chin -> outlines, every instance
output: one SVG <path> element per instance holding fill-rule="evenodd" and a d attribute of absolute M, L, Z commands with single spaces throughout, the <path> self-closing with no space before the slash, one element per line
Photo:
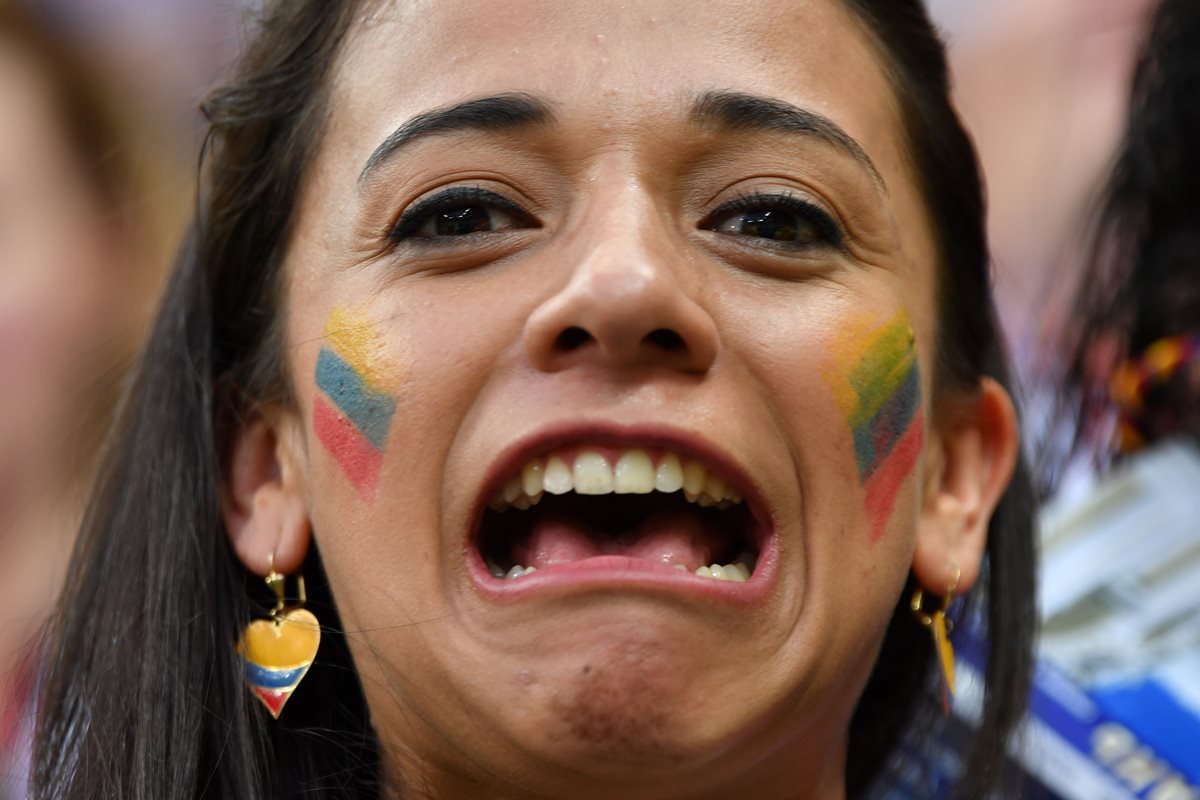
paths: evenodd
<path fill-rule="evenodd" d="M 566 771 L 587 774 L 591 780 L 641 781 L 678 775 L 713 763 L 756 726 L 755 716 L 764 713 L 769 689 L 749 679 L 756 676 L 753 665 L 738 657 L 738 650 L 721 634 L 702 635 L 698 625 L 678 616 L 628 602 L 614 602 L 609 612 L 594 608 L 576 614 L 588 624 L 576 627 L 575 632 L 545 637 L 556 641 L 511 680 L 516 702 L 507 709 L 512 739 L 532 759 L 559 766 Z"/>

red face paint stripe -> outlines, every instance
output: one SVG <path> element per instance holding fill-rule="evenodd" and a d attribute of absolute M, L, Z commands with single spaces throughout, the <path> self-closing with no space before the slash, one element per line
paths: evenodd
<path fill-rule="evenodd" d="M 917 464 L 923 444 L 923 415 L 919 410 L 911 425 L 900 440 L 894 446 L 889 456 L 877 469 L 866 482 L 866 507 L 871 526 L 871 542 L 877 541 L 884 533 L 901 486 Z"/>
<path fill-rule="evenodd" d="M 374 448 L 350 421 L 336 411 L 330 403 L 316 394 L 313 407 L 313 426 L 318 438 L 326 449 L 330 452 L 364 500 L 373 499 L 383 460 L 383 454 Z"/>

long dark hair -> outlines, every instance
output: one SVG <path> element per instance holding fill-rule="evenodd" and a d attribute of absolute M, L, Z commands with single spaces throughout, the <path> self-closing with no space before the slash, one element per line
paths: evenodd
<path fill-rule="evenodd" d="M 327 73 L 360 10 L 358 2 L 279 2 L 262 23 L 233 81 L 205 106 L 212 125 L 199 213 L 163 306 L 115 451 L 82 533 L 49 657 L 34 775 L 38 798 L 259 796 L 374 797 L 380 793 L 378 752 L 362 692 L 327 590 L 309 593 L 327 630 L 318 662 L 283 717 L 268 728 L 247 702 L 233 645 L 256 600 L 252 581 L 231 550 L 217 509 L 223 446 L 239 414 L 257 402 L 291 397 L 281 357 L 280 270 L 301 181 L 318 143 L 326 108 Z M 911 155 L 942 247 L 939 383 L 970 392 L 984 375 L 1007 382 L 989 290 L 981 185 L 972 147 L 950 106 L 944 52 L 919 0 L 845 0 L 872 33 L 891 72 L 904 110 Z M 1005 740 L 1026 698 L 1033 626 L 1033 564 L 1028 486 L 1022 466 L 992 521 L 986 575 L 972 595 L 985 606 L 992 642 L 979 742 L 967 767 L 972 795 L 993 783 Z M 930 666 L 928 640 L 901 602 L 851 729 L 849 789 L 857 795 L 883 770 L 910 721 L 924 713 L 925 682 Z M 304 569 L 309 576 L 322 574 L 315 546 Z"/>
<path fill-rule="evenodd" d="M 1065 343 L 1068 356 L 1055 432 L 1040 456 L 1039 477 L 1050 491 L 1068 460 L 1089 452 L 1101 463 L 1111 456 L 1112 372 L 1119 359 L 1136 356 L 1161 338 L 1200 334 L 1200 197 L 1194 189 L 1200 174 L 1200 152 L 1195 147 L 1200 121 L 1200 6 L 1189 0 L 1161 0 L 1152 16 L 1134 73 L 1122 144 L 1102 191 L 1092 228 L 1092 239 Z M 1148 441 L 1176 433 L 1200 438 L 1200 394 L 1184 381 L 1145 396 L 1139 435 Z"/>

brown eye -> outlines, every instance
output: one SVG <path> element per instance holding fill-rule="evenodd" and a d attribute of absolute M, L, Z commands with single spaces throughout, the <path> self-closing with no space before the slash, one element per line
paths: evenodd
<path fill-rule="evenodd" d="M 752 196 L 738 199 L 721 207 L 707 218 L 700 226 L 704 229 L 727 235 L 748 237 L 780 245 L 801 248 L 825 245 L 840 246 L 843 237 L 837 223 L 825 212 L 809 202 L 786 196 Z"/>
<path fill-rule="evenodd" d="M 472 187 L 455 187 L 420 202 L 403 214 L 388 235 L 393 242 L 412 240 L 434 241 L 454 239 L 518 229 L 539 227 L 538 223 L 526 212 L 514 203 L 497 193 Z"/>
<path fill-rule="evenodd" d="M 763 209 L 749 212 L 741 212 L 728 216 L 713 228 L 715 232 L 737 234 L 776 241 L 793 243 L 819 241 L 821 232 L 810 222 L 789 211 L 774 209 Z"/>
<path fill-rule="evenodd" d="M 465 236 L 474 233 L 492 232 L 516 227 L 515 221 L 511 215 L 502 210 L 478 205 L 472 205 L 436 212 L 430 216 L 418 230 L 417 235 L 425 238 Z"/>

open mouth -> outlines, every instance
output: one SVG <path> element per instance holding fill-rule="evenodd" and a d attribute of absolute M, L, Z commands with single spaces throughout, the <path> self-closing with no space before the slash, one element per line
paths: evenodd
<path fill-rule="evenodd" d="M 746 583 L 754 574 L 765 536 L 741 490 L 703 461 L 666 450 L 575 446 L 558 449 L 528 461 L 491 498 L 474 540 L 481 559 L 494 579 L 513 582 L 544 570 L 611 556 L 623 557 L 626 561 L 715 580 Z"/>

